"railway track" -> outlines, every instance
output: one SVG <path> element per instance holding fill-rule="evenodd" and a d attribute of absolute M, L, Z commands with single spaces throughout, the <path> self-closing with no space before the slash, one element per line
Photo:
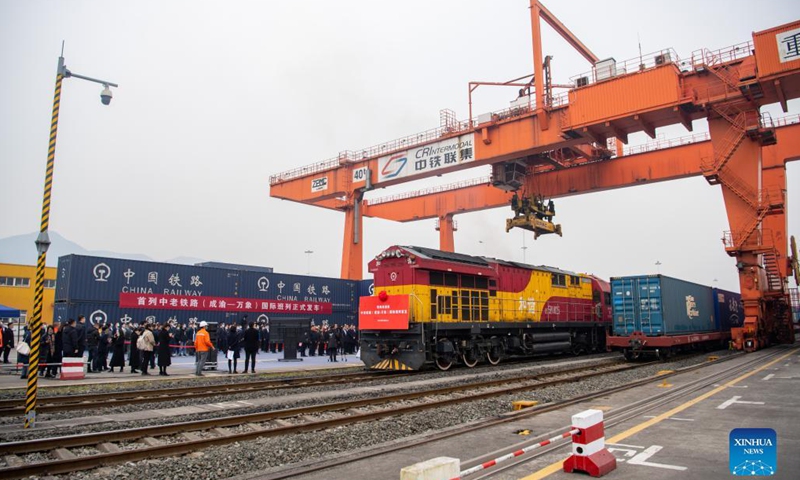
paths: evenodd
<path fill-rule="evenodd" d="M 34 475 L 59 474 L 150 458 L 180 455 L 214 446 L 261 438 L 330 428 L 478 400 L 520 391 L 534 390 L 620 371 L 641 368 L 651 363 L 629 364 L 619 363 L 578 367 L 537 374 L 524 375 L 513 379 L 492 380 L 430 389 L 422 391 L 264 412 L 117 431 L 102 432 L 0 444 L 0 455 L 8 466 L 0 469 L 0 478 L 20 478 Z M 25 456 L 42 460 L 34 463 L 27 463 Z"/>
<path fill-rule="evenodd" d="M 270 390 L 274 390 L 366 381 L 389 377 L 394 378 L 411 375 L 411 373 L 360 372 L 356 373 L 308 377 L 299 377 L 248 382 L 153 389 L 109 392 L 92 394 L 47 396 L 39 397 L 37 401 L 37 413 L 57 411 L 61 412 L 85 409 L 110 408 L 136 403 L 137 404 L 201 398 L 227 394 L 237 394 Z M 24 399 L 0 399 L 0 418 L 24 414 Z"/>
<path fill-rule="evenodd" d="M 259 476 L 260 480 L 281 480 L 322 471 L 330 472 L 335 475 L 331 469 L 349 463 L 421 446 L 505 423 L 516 422 L 524 418 L 529 418 L 576 404 L 596 399 L 651 383 L 683 373 L 701 369 L 713 363 L 703 363 L 678 369 L 671 373 L 650 377 L 614 387 L 571 398 L 526 409 L 512 416 L 503 416 L 491 418 L 481 422 L 475 422 L 462 428 L 457 428 L 390 445 L 379 445 L 360 451 L 356 454 L 339 455 L 335 458 L 326 458 L 312 461 L 305 464 L 293 466 Z M 650 399 L 646 399 L 606 413 L 604 422 L 607 428 L 611 427 L 682 396 L 686 396 L 714 384 L 735 376 L 761 362 L 766 361 L 784 352 L 780 351 L 769 356 L 751 360 L 746 364 L 729 368 L 724 371 L 701 378 L 673 390 L 668 394 Z M 519 450 L 546 438 L 569 430 L 571 426 L 566 424 L 564 428 L 545 433 L 528 441 L 516 444 L 506 449 L 493 452 L 487 456 L 461 460 L 461 467 L 465 469 L 480 464 L 504 454 Z M 468 477 L 468 480 L 476 480 L 486 478 L 540 456 L 569 445 L 568 441 L 546 448 L 540 449 L 509 462 Z M 713 364 L 726 362 L 742 355 L 736 354 L 717 360 Z"/>

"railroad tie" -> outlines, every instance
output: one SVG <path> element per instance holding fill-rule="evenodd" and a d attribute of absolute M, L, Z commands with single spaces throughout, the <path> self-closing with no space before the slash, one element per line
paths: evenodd
<path fill-rule="evenodd" d="M 104 453 L 117 453 L 121 451 L 120 447 L 112 443 L 104 442 L 106 443 L 101 443 L 96 446 L 96 448 L 100 451 Z"/>
<path fill-rule="evenodd" d="M 211 431 L 223 437 L 226 437 L 231 435 L 230 431 L 223 428 L 218 427 L 216 428 L 211 429 Z"/>
<path fill-rule="evenodd" d="M 242 425 L 254 431 L 259 431 L 264 429 L 257 424 L 253 423 L 247 423 Z"/>
<path fill-rule="evenodd" d="M 197 434 L 193 432 L 183 432 L 182 431 L 181 436 L 188 441 L 195 441 L 203 439 Z"/>
<path fill-rule="evenodd" d="M 153 437 L 143 437 L 143 438 L 139 440 L 139 442 L 151 447 L 155 447 L 164 445 L 165 444 L 161 441 Z"/>
<path fill-rule="evenodd" d="M 288 427 L 293 425 L 293 424 L 285 420 L 281 419 L 275 419 L 271 421 L 278 427 Z"/>
<path fill-rule="evenodd" d="M 72 460 L 77 458 L 77 455 L 65 448 L 58 448 L 53 451 L 53 453 L 58 460 Z"/>
<path fill-rule="evenodd" d="M 10 467 L 20 467 L 26 465 L 26 462 L 21 458 L 16 455 L 12 454 L 8 454 L 3 457 L 6 463 Z"/>

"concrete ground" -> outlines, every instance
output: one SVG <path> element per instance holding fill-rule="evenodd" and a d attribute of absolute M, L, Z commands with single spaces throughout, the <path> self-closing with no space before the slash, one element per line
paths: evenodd
<path fill-rule="evenodd" d="M 800 479 L 800 404 L 797 400 L 800 377 L 800 350 L 782 348 L 777 361 L 765 361 L 730 380 L 718 385 L 711 385 L 619 424 L 606 428 L 605 435 L 607 445 L 617 459 L 617 468 L 603 478 L 629 480 L 716 479 L 731 478 L 729 467 L 729 435 L 734 428 L 772 428 L 777 434 L 777 470 L 773 478 Z M 441 456 L 485 462 L 498 456 L 499 451 L 511 447 L 518 449 L 569 430 L 572 415 L 591 408 L 609 411 L 642 399 L 660 396 L 681 385 L 773 351 L 769 350 L 737 357 L 729 361 L 668 378 L 668 386 L 660 386 L 658 382 L 533 417 L 519 420 L 404 450 L 385 454 L 300 477 L 304 480 L 323 480 L 334 478 L 357 480 L 398 478 L 403 467 Z M 561 465 L 571 452 L 571 444 L 565 441 L 544 456 L 506 471 L 498 471 L 489 478 L 502 480 L 569 479 L 589 477 L 563 473 Z M 526 430 L 530 432 L 526 437 L 517 433 Z"/>
<path fill-rule="evenodd" d="M 124 373 L 115 372 L 87 373 L 84 380 L 71 380 L 51 379 L 40 377 L 37 383 L 41 387 L 117 382 L 140 381 L 153 382 L 165 379 L 186 378 L 194 378 L 195 364 L 194 356 L 173 356 L 172 364 L 167 370 L 170 377 L 158 376 L 158 367 L 150 371 L 152 376 L 144 376 L 130 373 L 130 367 L 126 367 Z M 339 361 L 335 363 L 328 362 L 328 357 L 310 356 L 305 357 L 300 361 L 281 361 L 283 353 L 272 353 L 258 352 L 255 369 L 256 373 L 288 372 L 332 368 L 363 368 L 363 364 L 357 356 L 351 355 L 337 357 Z M 9 358 L 9 364 L 0 364 L 0 390 L 5 389 L 24 388 L 27 382 L 20 378 L 20 371 L 16 364 L 16 352 L 12 351 Z M 227 361 L 223 359 L 220 365 L 220 370 L 208 370 L 204 372 L 205 377 L 228 376 Z M 238 362 L 238 372 L 243 370 L 244 352 Z"/>

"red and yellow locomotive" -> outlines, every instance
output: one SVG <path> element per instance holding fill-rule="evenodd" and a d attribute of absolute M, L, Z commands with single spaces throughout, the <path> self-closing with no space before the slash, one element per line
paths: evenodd
<path fill-rule="evenodd" d="M 538 266 L 409 246 L 392 246 L 369 263 L 370 272 L 374 275 L 375 297 L 362 297 L 359 320 L 361 332 L 361 358 L 368 368 L 391 370 L 418 370 L 430 363 L 445 371 L 458 362 L 472 368 L 482 360 L 494 365 L 506 357 L 568 352 L 576 354 L 604 350 L 605 338 L 611 324 L 610 288 L 608 283 L 591 275 L 573 273 L 550 267 Z"/>

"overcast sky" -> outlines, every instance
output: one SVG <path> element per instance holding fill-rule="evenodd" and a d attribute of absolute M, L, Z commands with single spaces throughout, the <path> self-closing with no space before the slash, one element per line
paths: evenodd
<path fill-rule="evenodd" d="M 74 72 L 119 83 L 110 107 L 99 104 L 100 86 L 74 78 L 64 81 L 58 137 L 51 228 L 86 248 L 141 253 L 160 260 L 180 256 L 271 266 L 279 271 L 306 273 L 306 250 L 313 250 L 311 269 L 314 274 L 339 276 L 344 215 L 269 197 L 269 175 L 438 126 L 440 108 L 454 109 L 461 120 L 467 117 L 467 81 L 475 80 L 505 81 L 532 72 L 528 0 L 284 1 L 206 1 L 68 2 L 0 0 L 0 162 L 0 238 L 38 230 L 55 71 L 63 38 L 67 66 Z M 696 178 L 558 200 L 556 220 L 563 225 L 564 237 L 546 236 L 534 242 L 530 233 L 504 232 L 508 208 L 458 216 L 457 251 L 522 261 L 524 235 L 526 261 L 608 276 L 655 272 L 659 260 L 661 273 L 738 291 L 735 262 L 725 254 L 719 237 L 728 229 L 720 189 Z M 638 38 L 645 53 L 671 47 L 683 58 L 702 47 L 715 49 L 750 40 L 751 33 L 800 18 L 800 3 L 793 1 L 589 1 L 545 3 L 596 55 L 624 60 L 638 55 Z M 439 247 L 433 220 L 407 224 L 365 219 L 364 262 L 394 243 Z M 553 55 L 554 82 L 564 82 L 590 67 L 545 25 L 544 53 Z M 481 89 L 476 98 L 475 113 L 506 108 L 515 91 Z M 790 200 L 790 233 L 800 234 L 800 203 Z M 789 166 L 788 185 L 800 188 L 800 165 Z M 443 176 L 440 183 L 489 173 L 479 168 L 459 177 Z M 658 131 L 664 137 L 687 135 L 677 127 Z M 369 194 L 374 197 L 403 191 L 397 188 Z M 792 102 L 789 113 L 800 113 L 800 104 Z M 694 131 L 705 131 L 705 121 L 698 121 Z M 631 142 L 646 141 L 637 134 Z"/>

